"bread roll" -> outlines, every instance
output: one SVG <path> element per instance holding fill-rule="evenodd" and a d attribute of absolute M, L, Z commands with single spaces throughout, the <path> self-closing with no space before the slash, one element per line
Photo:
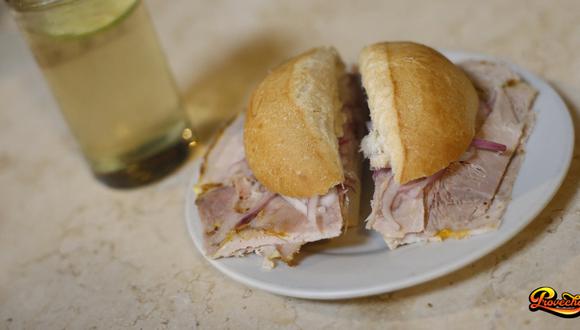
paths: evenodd
<path fill-rule="evenodd" d="M 310 197 L 327 193 L 330 188 L 344 181 L 344 175 L 339 153 L 337 138 L 341 136 L 343 122 L 339 92 L 339 80 L 345 73 L 343 64 L 334 48 L 316 48 L 287 61 L 272 71 L 260 84 L 251 97 L 244 128 L 244 148 L 249 165 L 256 178 L 270 191 L 291 197 Z"/>
<path fill-rule="evenodd" d="M 375 136 L 372 141 L 366 140 L 362 147 L 366 154 L 375 154 L 371 159 L 371 166 L 375 168 L 391 166 L 395 174 L 395 180 L 400 184 L 436 173 L 458 159 L 468 148 L 474 136 L 476 114 L 478 107 L 478 97 L 473 85 L 464 73 L 440 53 L 426 46 L 410 42 L 385 42 L 371 45 L 363 49 L 359 59 L 360 72 L 367 95 L 373 127 L 371 134 Z M 386 154 L 379 154 L 383 148 Z"/>

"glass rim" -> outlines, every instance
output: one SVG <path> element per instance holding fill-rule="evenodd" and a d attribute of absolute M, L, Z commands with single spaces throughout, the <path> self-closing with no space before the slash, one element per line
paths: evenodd
<path fill-rule="evenodd" d="M 12 9 L 22 12 L 27 11 L 33 11 L 42 10 L 44 9 L 77 1 L 79 0 L 4 0 Z"/>

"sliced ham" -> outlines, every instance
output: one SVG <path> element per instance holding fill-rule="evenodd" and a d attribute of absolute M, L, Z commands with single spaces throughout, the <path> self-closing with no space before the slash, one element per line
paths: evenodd
<path fill-rule="evenodd" d="M 462 65 L 480 92 L 480 102 L 487 104 L 492 100 L 491 109 L 485 116 L 476 138 L 504 145 L 506 150 L 502 152 L 470 148 L 463 157 L 435 176 L 411 184 L 410 189 L 408 185 L 398 186 L 385 172 L 375 177 L 375 192 L 372 203 L 372 212 L 367 220 L 368 226 L 380 232 L 389 246 L 395 248 L 400 245 L 419 241 L 471 235 L 484 232 L 499 226 L 521 159 L 514 166 L 510 165 L 517 150 L 523 148 L 523 136 L 533 120 L 533 116 L 530 110 L 536 91 L 505 66 L 486 62 L 468 62 Z"/>

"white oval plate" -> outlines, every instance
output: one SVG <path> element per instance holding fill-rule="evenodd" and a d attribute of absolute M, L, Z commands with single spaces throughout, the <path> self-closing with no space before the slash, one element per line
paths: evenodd
<path fill-rule="evenodd" d="M 537 115 L 535 126 L 527 143 L 525 158 L 514 186 L 511 201 L 499 230 L 463 240 L 447 240 L 443 242 L 408 246 L 390 251 L 377 233 L 363 230 L 351 230 L 343 237 L 328 242 L 306 245 L 299 266 L 289 267 L 282 263 L 272 270 L 262 269 L 262 257 L 254 255 L 242 258 L 230 258 L 215 260 L 207 259 L 211 264 L 231 278 L 252 287 L 287 296 L 314 299 L 337 299 L 359 297 L 380 294 L 422 283 L 454 271 L 489 253 L 513 237 L 535 218 L 551 199 L 564 179 L 572 158 L 574 137 L 572 121 L 564 102 L 547 83 L 535 75 L 514 65 L 506 63 L 539 91 L 533 110 Z M 191 188 L 197 180 L 199 166 L 197 162 L 186 198 L 186 223 L 195 245 L 202 254 L 202 228 L 194 201 L 196 196 Z M 454 62 L 472 59 L 480 59 L 504 62 L 487 56 L 448 51 L 443 53 Z"/>

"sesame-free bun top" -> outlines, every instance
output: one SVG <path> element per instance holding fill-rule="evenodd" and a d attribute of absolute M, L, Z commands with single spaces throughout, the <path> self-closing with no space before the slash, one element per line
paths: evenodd
<path fill-rule="evenodd" d="M 363 85 L 367 93 L 373 129 L 378 136 L 375 140 L 386 144 L 384 157 L 371 158 L 371 165 L 375 168 L 391 166 L 397 182 L 402 184 L 412 180 L 431 175 L 444 168 L 457 159 L 467 150 L 474 136 L 476 114 L 478 107 L 478 96 L 471 82 L 461 70 L 436 50 L 420 44 L 409 42 L 383 42 L 364 47 L 359 58 L 359 66 Z M 378 150 L 384 147 L 363 144 L 363 149 L 368 148 Z"/>
<path fill-rule="evenodd" d="M 343 121 L 339 91 L 339 80 L 345 73 L 343 64 L 334 48 L 321 47 L 310 50 L 287 61 L 270 72 L 253 93 L 248 108 L 244 129 L 244 147 L 248 164 L 256 178 L 270 191 L 291 197 L 310 197 L 327 193 L 329 189 L 345 180 L 338 147 L 338 139 L 342 134 Z"/>

